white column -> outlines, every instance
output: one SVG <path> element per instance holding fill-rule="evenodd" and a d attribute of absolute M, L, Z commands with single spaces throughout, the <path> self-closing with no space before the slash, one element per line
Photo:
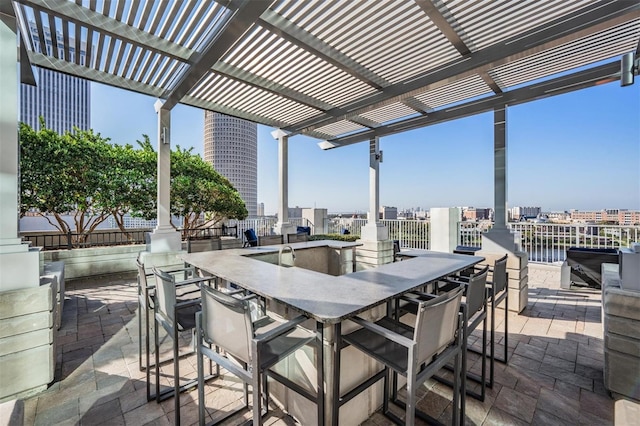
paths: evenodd
<path fill-rule="evenodd" d="M 388 230 L 383 224 L 379 222 L 379 166 L 382 161 L 382 152 L 379 148 L 379 138 L 375 137 L 370 140 L 370 147 L 369 158 L 370 162 L 369 169 L 369 203 L 368 222 L 361 230 L 361 236 L 363 240 L 370 241 L 382 241 L 388 239 Z"/>
<path fill-rule="evenodd" d="M 157 225 L 150 237 L 150 245 L 147 251 L 154 252 L 164 252 L 177 251 L 181 250 L 181 237 L 180 232 L 175 230 L 171 224 L 170 199 L 170 191 L 171 167 L 170 156 L 171 140 L 170 136 L 171 118 L 170 110 L 162 108 L 163 102 L 159 100 L 153 105 L 158 115 L 157 172 Z"/>
<path fill-rule="evenodd" d="M 19 234 L 19 221 L 18 166 L 19 160 L 18 129 L 19 111 L 18 107 L 19 93 L 19 82 L 17 62 L 17 45 L 16 22 L 15 17 L 0 14 L 0 91 L 2 98 L 0 105 L 0 264 L 0 291 L 39 286 L 39 253 L 36 249 L 30 250 L 28 244 L 22 244 Z"/>
<path fill-rule="evenodd" d="M 451 253 L 457 248 L 458 230 L 458 224 L 461 219 L 461 209 L 457 207 L 451 208 L 430 208 L 429 238 L 429 249 L 434 251 Z"/>
<path fill-rule="evenodd" d="M 277 234 L 284 235 L 295 232 L 295 227 L 289 223 L 288 218 L 288 135 L 279 128 L 271 133 L 274 139 L 278 140 L 279 186 L 278 222 L 275 224 L 274 230 Z"/>

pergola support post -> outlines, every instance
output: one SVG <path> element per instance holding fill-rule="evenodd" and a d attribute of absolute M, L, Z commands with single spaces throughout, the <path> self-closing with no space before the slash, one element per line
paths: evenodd
<path fill-rule="evenodd" d="M 0 139 L 0 167 L 0 206 L 0 292 L 17 289 L 36 287 L 40 285 L 40 262 L 39 249 L 30 249 L 29 244 L 22 243 L 19 233 L 19 176 L 18 172 L 19 158 L 18 128 L 19 114 L 18 106 L 19 94 L 19 78 L 16 63 L 17 52 L 16 47 L 17 42 L 16 21 L 15 17 L 0 13 L 0 93 L 2 93 L 2 102 L 0 102 Z"/>
<path fill-rule="evenodd" d="M 519 250 L 516 240 L 520 237 L 508 230 L 507 223 L 507 124 L 506 104 L 499 108 L 494 109 L 494 227 L 482 235 L 482 248 L 477 254 L 485 257 L 487 262 L 491 265 L 498 258 L 506 253 L 508 254 L 507 269 L 509 276 L 508 288 L 509 294 L 509 311 L 521 312 L 528 304 L 528 254 Z"/>
<path fill-rule="evenodd" d="M 494 109 L 494 224 L 492 229 L 483 236 L 483 249 L 495 251 L 505 250 L 514 251 L 516 248 L 514 236 L 507 227 L 507 141 L 506 118 L 506 106 Z"/>
<path fill-rule="evenodd" d="M 278 216 L 278 220 L 274 227 L 274 233 L 285 236 L 291 233 L 295 233 L 295 227 L 289 223 L 288 214 L 288 135 L 279 128 L 271 133 L 274 139 L 278 140 L 278 161 L 279 183 L 279 193 Z"/>
<path fill-rule="evenodd" d="M 1 314 L 0 327 L 3 331 L 0 341 L 0 345 L 3 349 L 0 355 L 0 401 L 21 398 L 43 391 L 54 378 L 56 361 L 56 342 L 60 306 L 57 301 L 60 284 L 58 280 L 63 275 L 52 275 L 41 278 L 40 252 L 23 243 L 19 235 L 19 152 L 18 131 L 19 113 L 18 104 L 20 83 L 16 64 L 17 42 L 16 18 L 12 14 L 12 8 L 10 4 L 6 9 L 0 5 L 0 91 L 2 98 L 0 105 L 0 201 L 0 309 Z"/>
<path fill-rule="evenodd" d="M 379 148 L 379 137 L 373 137 L 369 143 L 369 192 L 369 204 L 368 221 L 366 225 L 361 228 L 361 240 L 362 246 L 358 247 L 356 251 L 356 265 L 359 270 L 371 268 L 383 264 L 389 263 L 393 261 L 393 242 L 389 239 L 389 235 L 387 227 L 379 221 L 379 184 L 380 164 L 382 161 L 382 153 Z"/>
<path fill-rule="evenodd" d="M 154 105 L 158 118 L 157 167 L 157 226 L 149 236 L 147 251 L 154 253 L 163 252 L 172 252 L 181 250 L 181 234 L 171 224 L 170 195 L 171 166 L 170 151 L 171 146 L 170 142 L 171 116 L 171 110 L 163 108 L 163 102 L 158 100 Z"/>

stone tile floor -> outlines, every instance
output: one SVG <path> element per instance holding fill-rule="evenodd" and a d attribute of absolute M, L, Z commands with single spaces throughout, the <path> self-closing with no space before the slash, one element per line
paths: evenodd
<path fill-rule="evenodd" d="M 560 270 L 556 267 L 529 265 L 529 305 L 520 316 L 509 312 L 509 365 L 496 363 L 496 382 L 483 403 L 468 397 L 466 419 L 469 425 L 612 425 L 614 420 L 614 402 L 602 385 L 603 346 L 600 313 L 600 293 L 596 291 L 570 291 L 560 289 Z M 138 349 L 136 281 L 134 276 L 106 279 L 68 282 L 62 329 L 59 334 L 56 379 L 49 389 L 25 401 L 25 424 L 92 425 L 157 425 L 173 423 L 174 401 L 170 399 L 160 404 L 146 401 L 145 373 L 139 370 Z M 206 397 L 209 421 L 240 404 L 241 385 L 228 374 L 221 380 L 216 380 L 207 386 Z M 419 408 L 445 422 L 451 415 L 451 392 L 446 386 L 429 381 L 420 391 Z M 197 393 L 193 391 L 181 395 L 182 424 L 197 424 Z M 283 425 L 297 423 L 275 406 L 264 424 Z M 195 374 L 195 357 L 181 359 L 181 376 Z M 391 423 L 378 412 L 363 424 L 370 425 L 386 425 Z M 243 423 L 251 415 L 247 410 L 225 422 L 233 425 Z M 162 368 L 162 384 L 171 385 L 172 366 Z M 480 371 L 479 357 L 470 355 L 471 370 Z M 503 334 L 499 332 L 498 353 L 503 349 Z M 503 311 L 496 322 L 503 323 Z"/>

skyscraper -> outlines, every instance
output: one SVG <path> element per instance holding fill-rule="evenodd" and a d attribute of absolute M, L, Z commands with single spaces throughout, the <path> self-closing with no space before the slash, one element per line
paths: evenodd
<path fill-rule="evenodd" d="M 61 134 L 72 130 L 74 126 L 87 131 L 90 127 L 90 81 L 50 70 L 38 68 L 37 87 L 21 83 L 20 94 L 20 121 L 24 122 L 36 130 L 40 128 L 39 116 L 43 116 L 47 127 Z M 37 28 L 34 22 L 30 26 L 32 42 L 36 51 L 42 51 Z M 51 51 L 53 45 L 50 31 L 45 29 L 44 39 L 46 43 L 47 51 Z M 58 51 L 64 52 L 64 45 L 62 41 L 62 34 L 56 34 Z M 84 66 L 85 56 L 84 45 L 80 53 L 80 64 Z M 69 54 L 72 58 L 75 54 L 74 48 L 70 46 Z M 76 43 L 69 43 L 73 46 Z"/>
<path fill-rule="evenodd" d="M 210 162 L 218 173 L 226 177 L 235 186 L 246 205 L 250 217 L 257 216 L 257 125 L 252 122 L 210 111 L 205 111 L 204 130 L 204 155 L 205 161 Z"/>

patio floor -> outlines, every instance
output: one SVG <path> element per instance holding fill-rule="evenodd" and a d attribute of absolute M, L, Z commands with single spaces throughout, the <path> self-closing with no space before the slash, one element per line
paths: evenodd
<path fill-rule="evenodd" d="M 569 291 L 560 289 L 560 268 L 529 264 L 529 306 L 521 315 L 509 314 L 509 365 L 496 364 L 496 383 L 483 403 L 467 397 L 467 424 L 476 425 L 564 424 L 611 425 L 614 419 L 614 403 L 603 386 L 602 376 L 603 352 L 599 291 Z M 25 425 L 70 424 L 95 425 L 99 424 L 148 425 L 173 424 L 174 402 L 170 399 L 160 404 L 146 401 L 145 376 L 138 368 L 137 305 L 135 276 L 68 282 L 62 327 L 59 334 L 56 379 L 49 389 L 25 401 Z M 206 388 L 208 415 L 215 417 L 237 405 L 241 396 L 239 383 L 226 375 L 223 380 L 215 380 Z M 421 390 L 418 406 L 435 417 L 445 421 L 449 418 L 451 409 L 449 388 L 429 381 Z M 183 424 L 197 424 L 197 393 L 193 391 L 181 396 Z M 264 424 L 283 425 L 296 424 L 294 420 L 275 407 Z M 195 373 L 195 358 L 191 357 L 181 361 L 181 374 L 187 375 Z M 391 423 L 377 412 L 364 425 L 386 425 Z M 243 423 L 251 414 L 247 411 L 226 422 L 232 425 Z M 173 369 L 162 369 L 167 385 Z M 470 358 L 471 369 L 478 370 L 479 363 L 476 358 Z"/>

